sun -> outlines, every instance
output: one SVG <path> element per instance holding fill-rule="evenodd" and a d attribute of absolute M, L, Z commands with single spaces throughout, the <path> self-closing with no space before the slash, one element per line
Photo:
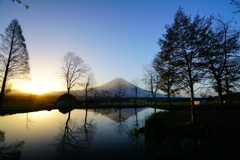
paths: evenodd
<path fill-rule="evenodd" d="M 42 83 L 36 83 L 32 85 L 31 88 L 31 92 L 37 94 L 41 94 L 51 91 L 48 89 L 50 89 L 49 85 Z"/>

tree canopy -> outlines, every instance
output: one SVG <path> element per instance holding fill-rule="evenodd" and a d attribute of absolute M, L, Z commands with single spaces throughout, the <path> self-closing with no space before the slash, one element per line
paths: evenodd
<path fill-rule="evenodd" d="M 0 77 L 2 78 L 2 82 L 0 98 L 0 108 L 2 105 L 2 103 L 6 86 L 9 86 L 8 82 L 9 83 L 11 79 L 18 79 L 16 78 L 25 79 L 29 79 L 30 68 L 29 61 L 29 57 L 26 45 L 24 36 L 22 35 L 22 31 L 21 27 L 16 19 L 14 19 L 5 30 L 5 34 L 0 34 L 0 37 L 2 41 L 0 48 Z"/>

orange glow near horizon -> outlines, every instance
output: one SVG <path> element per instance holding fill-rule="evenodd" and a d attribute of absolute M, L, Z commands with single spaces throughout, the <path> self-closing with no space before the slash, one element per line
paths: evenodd
<path fill-rule="evenodd" d="M 24 88 L 23 92 L 28 93 L 42 94 L 47 92 L 51 91 L 52 88 L 51 88 L 49 84 L 41 82 L 34 82 L 36 83 L 32 83 L 28 85 L 28 86 Z"/>

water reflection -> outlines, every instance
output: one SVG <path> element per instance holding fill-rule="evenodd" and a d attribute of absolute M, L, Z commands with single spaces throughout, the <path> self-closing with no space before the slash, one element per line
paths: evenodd
<path fill-rule="evenodd" d="M 128 128 L 127 121 L 126 122 L 127 118 L 128 117 L 123 116 L 121 111 L 123 110 L 120 108 L 119 109 L 115 109 L 115 113 L 116 112 L 118 111 L 118 115 L 117 115 L 112 119 L 114 120 L 111 125 L 113 125 L 116 133 L 119 135 L 125 134 L 127 132 Z"/>
<path fill-rule="evenodd" d="M 32 126 L 34 122 L 30 119 L 28 113 L 26 113 L 26 121 L 25 119 L 26 122 L 25 127 L 25 131 L 30 131 Z"/>
<path fill-rule="evenodd" d="M 81 125 L 77 124 L 77 122 L 71 119 L 71 111 L 68 112 L 68 116 L 64 126 L 61 126 L 60 129 L 58 136 L 54 137 L 52 144 L 50 144 L 60 156 L 69 159 L 77 159 L 83 156 L 88 150 L 91 144 L 95 134 L 96 130 L 96 124 L 93 119 L 92 119 L 88 121 L 87 119 L 88 111 L 86 108 L 86 112 L 85 119 L 83 125 Z"/>
<path fill-rule="evenodd" d="M 133 147 L 132 143 L 130 142 L 126 133 L 129 129 L 136 126 L 141 127 L 142 125 L 141 120 L 147 112 L 148 115 L 154 112 L 154 110 L 150 108 L 140 108 L 136 109 L 132 108 L 124 109 L 119 108 L 115 109 L 93 109 L 58 110 L 35 112 L 17 114 L 0 117 L 0 121 L 1 129 L 10 134 L 6 137 L 4 132 L 0 132 L 0 141 L 1 150 L 6 152 L 6 148 L 16 148 L 16 152 L 21 151 L 21 155 L 20 159 L 26 160 L 55 159 L 97 159 L 101 156 L 101 159 L 146 159 L 143 154 Z M 15 139 L 19 139 L 24 141 L 15 141 Z M 10 149 L 7 153 L 13 152 Z M 26 130 L 31 130 L 31 132 L 26 132 Z M 22 122 L 24 118 L 24 123 Z"/>
<path fill-rule="evenodd" d="M 179 130 L 163 131 L 156 133 L 157 132 L 145 133 L 140 133 L 133 127 L 128 133 L 130 139 L 135 146 L 141 150 L 144 148 L 146 153 L 149 154 L 156 159 L 240 159 L 239 151 L 238 150 L 240 147 L 240 137 L 238 133 L 221 133 L 214 131 L 209 132 L 203 129 Z"/>
<path fill-rule="evenodd" d="M 22 152 L 23 147 L 25 143 L 24 141 L 17 141 L 9 145 L 7 145 L 4 143 L 5 139 L 5 132 L 1 130 L 0 131 L 0 159 L 3 160 L 16 160 L 20 159 Z"/>

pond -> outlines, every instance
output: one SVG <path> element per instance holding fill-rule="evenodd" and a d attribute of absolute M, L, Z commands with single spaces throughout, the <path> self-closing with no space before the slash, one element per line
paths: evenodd
<path fill-rule="evenodd" d="M 42 111 L 9 115 L 0 117 L 0 159 L 19 159 L 26 160 L 71 159 L 86 159 L 88 160 L 95 159 L 152 159 L 151 155 L 142 147 L 136 147 L 136 145 L 129 136 L 129 130 L 142 127 L 146 117 L 154 112 L 154 109 L 147 107 L 135 109 L 134 108 L 124 109 L 75 109 L 71 111 L 63 110 Z M 156 111 L 164 111 L 158 109 Z"/>

